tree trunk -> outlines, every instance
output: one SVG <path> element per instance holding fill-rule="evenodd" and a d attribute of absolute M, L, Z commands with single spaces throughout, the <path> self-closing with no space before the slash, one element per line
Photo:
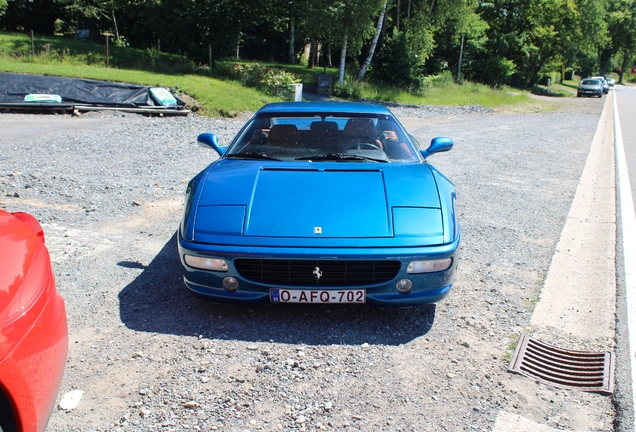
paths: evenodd
<path fill-rule="evenodd" d="M 116 41 L 120 42 L 119 41 L 119 35 L 117 23 L 114 11 L 114 9 L 111 9 L 111 18 L 113 23 Z"/>
<path fill-rule="evenodd" d="M 348 35 L 349 25 L 348 27 L 350 10 L 349 9 L 350 5 L 350 0 L 346 0 L 343 23 L 344 24 L 343 39 L 343 44 L 342 44 L 340 61 L 339 70 L 339 83 L 342 84 L 344 83 L 345 69 L 345 65 L 347 49 Z"/>
<path fill-rule="evenodd" d="M 290 32 L 289 59 L 289 63 L 291 64 L 295 64 L 295 54 L 294 50 L 295 36 L 295 17 L 291 17 L 290 20 Z"/>
<path fill-rule="evenodd" d="M 622 65 L 621 67 L 621 71 L 619 74 L 619 84 L 623 84 L 623 76 L 627 67 L 628 61 L 628 55 L 626 51 L 624 54 Z"/>
<path fill-rule="evenodd" d="M 343 84 L 344 80 L 345 70 L 345 64 L 347 45 L 348 35 L 346 30 L 345 30 L 341 52 L 340 62 L 339 69 L 339 84 Z"/>
<path fill-rule="evenodd" d="M 376 50 L 381 50 L 381 49 L 383 45 L 387 29 L 387 25 L 386 25 L 388 13 L 385 12 L 384 17 L 382 25 L 382 29 L 378 41 L 376 48 Z M 388 5 L 390 1 L 391 0 L 387 1 L 387 11 L 388 9 Z"/>
<path fill-rule="evenodd" d="M 461 83 L 461 70 L 463 54 L 464 40 L 464 36 L 462 35 L 461 41 L 459 58 L 458 67 L 457 81 Z"/>
<path fill-rule="evenodd" d="M 311 40 L 310 45 L 310 49 L 307 68 L 310 69 L 314 67 L 317 54 L 317 41 L 315 37 L 312 37 Z"/>
<path fill-rule="evenodd" d="M 375 51 L 380 34 L 381 33 L 388 1 L 385 1 L 377 21 L 375 34 L 372 40 L 370 45 L 368 54 L 356 78 L 357 81 L 361 81 L 364 77 L 365 73 L 371 62 Z"/>

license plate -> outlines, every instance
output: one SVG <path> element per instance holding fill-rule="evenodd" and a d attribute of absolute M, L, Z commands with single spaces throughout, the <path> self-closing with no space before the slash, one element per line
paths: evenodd
<path fill-rule="evenodd" d="M 270 289 L 270 302 L 302 303 L 366 303 L 366 289 L 342 290 L 304 290 L 282 289 Z"/>

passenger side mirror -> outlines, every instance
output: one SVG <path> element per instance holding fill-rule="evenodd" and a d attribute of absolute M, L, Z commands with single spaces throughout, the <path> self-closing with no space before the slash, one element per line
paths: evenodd
<path fill-rule="evenodd" d="M 452 138 L 446 137 L 436 137 L 431 140 L 431 144 L 429 146 L 426 150 L 421 150 L 422 155 L 426 158 L 432 154 L 436 153 L 450 151 L 453 147 L 454 143 Z"/>
<path fill-rule="evenodd" d="M 209 133 L 201 133 L 197 138 L 197 144 L 203 147 L 210 148 L 214 150 L 222 157 L 228 147 L 220 147 L 218 143 L 218 138 L 215 134 Z"/>

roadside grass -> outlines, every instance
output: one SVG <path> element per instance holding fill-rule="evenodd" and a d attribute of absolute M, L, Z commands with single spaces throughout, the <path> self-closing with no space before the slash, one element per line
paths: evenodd
<path fill-rule="evenodd" d="M 544 96 L 559 97 L 572 97 L 576 96 L 576 91 L 572 91 L 572 89 L 568 86 L 556 83 L 549 86 L 541 85 L 535 85 L 532 89 L 532 93 L 536 95 Z"/>
<path fill-rule="evenodd" d="M 156 49 L 141 49 L 111 45 L 109 49 L 109 68 L 105 67 L 105 46 L 99 43 L 83 42 L 56 36 L 36 36 L 32 56 L 30 36 L 24 34 L 0 32 L 0 70 L 7 72 L 39 74 L 133 83 L 171 88 L 178 92 L 183 92 L 197 100 L 202 106 L 202 114 L 210 116 L 233 116 L 244 111 L 255 111 L 264 104 L 281 100 L 222 76 L 207 66 L 196 65 L 182 56 L 165 53 L 158 54 Z M 416 93 L 388 86 L 366 83 L 356 83 L 361 99 L 406 104 L 420 105 L 424 104 L 453 106 L 480 105 L 499 110 L 536 111 L 537 101 L 530 100 L 528 91 L 507 88 L 497 89 L 471 82 L 455 83 L 449 73 L 431 79 L 424 88 Z M 304 85 L 311 86 L 317 84 L 317 75 L 326 72 L 333 76 L 333 84 L 337 82 L 338 70 L 334 68 L 315 67 L 310 69 L 303 65 L 292 65 L 272 63 L 261 63 L 268 67 L 283 69 L 298 76 Z M 246 63 L 250 62 L 228 60 L 219 64 Z"/>
<path fill-rule="evenodd" d="M 577 79 L 575 80 L 563 80 L 563 83 L 562 81 L 561 85 L 575 90 L 577 89 L 580 82 L 581 81 Z"/>
<path fill-rule="evenodd" d="M 508 335 L 508 343 L 506 347 L 506 350 L 502 358 L 503 361 L 507 364 L 509 364 L 511 360 L 515 350 L 520 338 L 520 334 L 514 333 Z"/>
<path fill-rule="evenodd" d="M 543 271 L 544 272 L 540 272 L 539 277 L 535 284 L 533 295 L 527 298 L 527 308 L 529 312 L 533 312 L 535 310 L 536 306 L 540 299 L 540 295 L 541 293 L 547 277 L 547 272 Z"/>

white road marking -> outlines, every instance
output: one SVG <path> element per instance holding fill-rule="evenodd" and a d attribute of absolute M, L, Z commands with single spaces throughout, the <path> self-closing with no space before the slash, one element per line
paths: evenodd
<path fill-rule="evenodd" d="M 634 418 L 636 418 L 636 217 L 625 153 L 617 103 L 616 93 L 614 90 L 614 120 L 617 174 L 619 189 L 621 219 L 622 223 L 623 243 L 624 267 L 626 298 L 628 321 L 629 349 L 631 362 L 630 366 L 631 372 Z"/>

